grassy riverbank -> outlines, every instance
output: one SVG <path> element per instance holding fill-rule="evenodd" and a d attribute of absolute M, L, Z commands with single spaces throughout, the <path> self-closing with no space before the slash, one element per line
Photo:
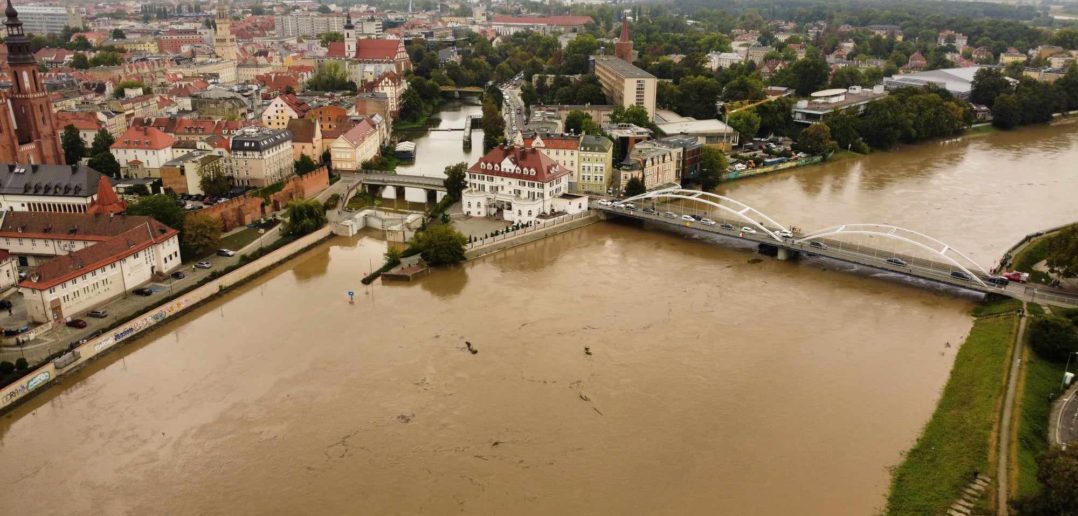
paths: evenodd
<path fill-rule="evenodd" d="M 1063 373 L 1063 364 L 1055 363 L 1041 358 L 1026 343 L 1024 347 L 1024 366 L 1022 388 L 1017 409 L 1017 461 L 1015 465 L 1017 469 L 1016 493 L 1018 497 L 1034 494 L 1041 488 L 1036 476 L 1037 472 L 1036 457 L 1048 449 L 1048 421 L 1052 402 L 1060 392 L 1060 383 Z"/>
<path fill-rule="evenodd" d="M 1014 314 L 981 317 L 975 320 L 969 335 L 958 351 L 950 376 L 934 413 L 915 444 L 907 453 L 903 462 L 894 469 L 886 514 L 943 514 L 960 496 L 975 471 L 990 474 L 994 471 L 993 435 L 1004 390 L 1009 353 L 1018 328 L 1018 317 Z M 999 311 L 990 307 L 980 309 L 981 314 Z"/>

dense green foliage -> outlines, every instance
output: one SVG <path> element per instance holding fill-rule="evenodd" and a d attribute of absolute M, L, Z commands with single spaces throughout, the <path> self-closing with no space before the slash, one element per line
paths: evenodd
<path fill-rule="evenodd" d="M 480 124 L 484 132 L 484 152 L 488 151 L 494 147 L 505 142 L 505 121 L 496 103 L 492 99 L 487 99 L 483 102 L 482 111 L 482 116 Z"/>
<path fill-rule="evenodd" d="M 327 220 L 323 204 L 313 199 L 297 200 L 292 201 L 287 205 L 286 212 L 287 221 L 283 228 L 284 234 L 291 236 L 300 236 L 308 234 L 320 228 L 326 224 Z"/>
<path fill-rule="evenodd" d="M 455 200 L 460 200 L 462 193 L 467 186 L 467 175 L 468 163 L 461 162 L 453 165 L 447 166 L 444 170 L 446 177 L 444 181 L 448 196 Z"/>
<path fill-rule="evenodd" d="M 333 61 L 326 61 L 318 65 L 315 72 L 308 81 L 306 85 L 307 89 L 314 91 L 324 91 L 328 92 L 343 91 L 348 91 L 355 92 L 357 89 L 357 85 L 347 77 L 347 72 L 339 62 Z"/>
<path fill-rule="evenodd" d="M 467 241 L 463 235 L 448 224 L 434 224 L 416 234 L 411 243 L 412 247 L 419 251 L 424 261 L 431 265 L 445 265 L 458 263 L 465 260 L 465 245 Z"/>
<path fill-rule="evenodd" d="M 110 177 L 116 178 L 120 176 L 121 170 L 120 164 L 110 152 L 106 151 L 98 154 L 92 155 L 88 161 L 88 166 L 97 171 Z"/>
<path fill-rule="evenodd" d="M 318 166 L 308 155 L 304 154 L 294 162 L 294 170 L 296 174 L 302 176 L 312 172 L 318 169 Z"/>
<path fill-rule="evenodd" d="M 1054 272 L 1064 277 L 1073 277 L 1078 276 L 1078 225 L 1069 227 L 1046 239 L 1045 258 L 1049 267 Z"/>
<path fill-rule="evenodd" d="M 1074 319 L 1056 315 L 1047 315 L 1033 320 L 1029 325 L 1030 345 L 1040 356 L 1046 359 L 1058 361 L 1065 361 L 1070 354 L 1078 351 L 1078 329 L 1075 325 Z"/>
<path fill-rule="evenodd" d="M 86 152 L 86 146 L 82 138 L 78 129 L 72 125 L 68 125 L 64 127 L 61 136 L 61 145 L 65 158 L 65 163 L 70 164 L 75 164 L 85 156 Z"/>
<path fill-rule="evenodd" d="M 142 215 L 151 217 L 171 228 L 181 230 L 184 226 L 184 222 L 185 214 L 182 207 L 175 202 L 174 198 L 168 195 L 160 194 L 141 197 L 128 206 L 127 213 L 131 215 Z"/>
<path fill-rule="evenodd" d="M 216 248 L 221 235 L 221 220 L 200 212 L 186 216 L 183 227 L 183 247 L 184 255 L 190 257 L 201 257 L 213 252 Z"/>
<path fill-rule="evenodd" d="M 630 197 L 642 194 L 646 192 L 646 187 L 643 180 L 641 178 L 634 176 L 627 181 L 624 187 L 624 192 L 626 196 Z"/>
<path fill-rule="evenodd" d="M 826 124 L 820 123 L 816 123 L 811 125 L 800 132 L 797 138 L 795 148 L 800 151 L 812 155 L 827 155 L 834 152 L 837 148 L 837 144 L 832 138 L 830 129 Z"/>
<path fill-rule="evenodd" d="M 1074 515 L 1078 513 L 1078 447 L 1070 446 L 1065 450 L 1056 446 L 1037 458 L 1037 477 L 1042 487 L 1037 494 L 1022 498 L 1013 505 L 1021 515 L 1038 516 Z"/>

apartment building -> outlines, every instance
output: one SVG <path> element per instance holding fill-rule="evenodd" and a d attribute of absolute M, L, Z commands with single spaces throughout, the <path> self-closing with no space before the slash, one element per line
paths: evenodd
<path fill-rule="evenodd" d="M 242 130 L 231 139 L 231 168 L 234 184 L 241 186 L 250 186 L 260 188 L 279 182 L 293 175 L 294 171 L 292 133 L 286 129 L 277 129 L 249 127 Z"/>
<path fill-rule="evenodd" d="M 612 56 L 593 56 L 594 71 L 601 83 L 604 93 L 611 104 L 624 107 L 639 106 L 646 109 L 650 120 L 654 120 L 656 106 L 657 80 L 655 76 L 625 61 Z"/>
<path fill-rule="evenodd" d="M 584 135 L 580 141 L 578 157 L 577 191 L 588 193 L 606 194 L 611 185 L 613 173 L 612 158 L 613 142 L 603 136 L 589 135 Z"/>

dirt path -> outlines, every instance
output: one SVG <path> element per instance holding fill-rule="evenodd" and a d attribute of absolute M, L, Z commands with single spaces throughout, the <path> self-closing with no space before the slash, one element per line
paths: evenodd
<path fill-rule="evenodd" d="M 1021 363 L 1021 345 L 1024 341 L 1024 332 L 1026 327 L 1027 319 L 1023 310 L 1012 352 L 1012 362 L 1009 374 L 1000 425 L 997 479 L 998 493 L 997 514 L 1001 516 L 1008 516 L 1008 479 L 1008 461 L 1010 457 L 1011 425 L 1014 403 Z"/>

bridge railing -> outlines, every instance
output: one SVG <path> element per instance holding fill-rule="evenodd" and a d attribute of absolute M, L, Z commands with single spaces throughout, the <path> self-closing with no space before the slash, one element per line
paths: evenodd
<path fill-rule="evenodd" d="M 469 250 L 490 245 L 527 234 L 542 230 L 568 222 L 580 219 L 591 215 L 587 210 L 579 213 L 562 215 L 551 219 L 533 221 L 531 224 L 521 226 L 517 229 L 505 232 L 486 238 L 474 240 L 466 244 L 465 249 Z"/>

